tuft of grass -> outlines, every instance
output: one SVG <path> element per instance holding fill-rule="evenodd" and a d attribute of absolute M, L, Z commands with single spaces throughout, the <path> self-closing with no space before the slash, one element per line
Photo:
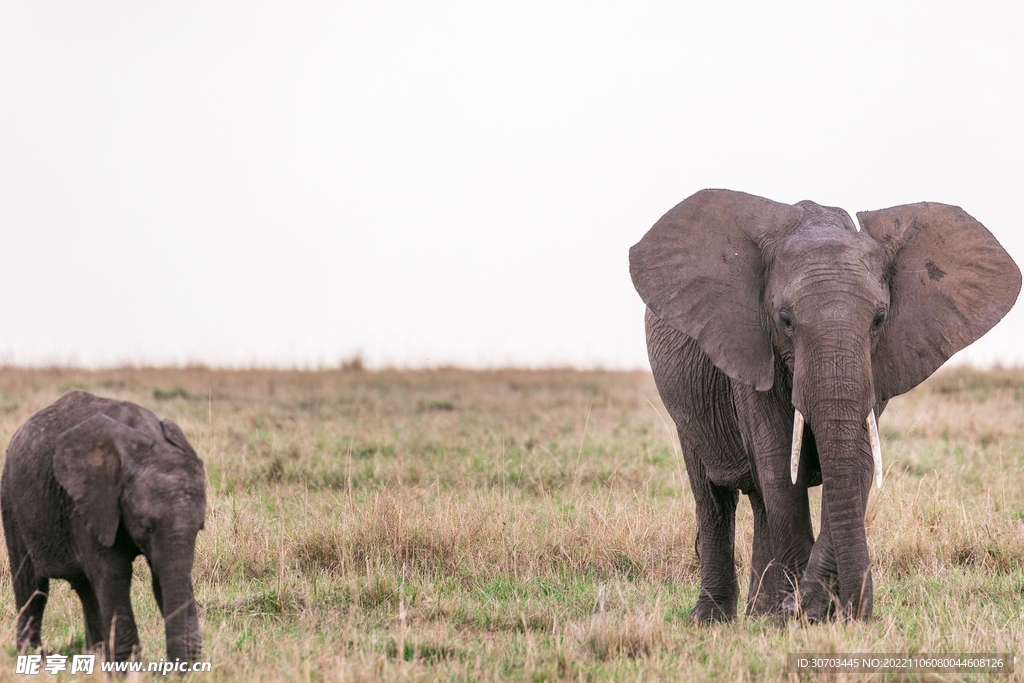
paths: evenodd
<path fill-rule="evenodd" d="M 663 645 L 664 633 L 664 618 L 657 606 L 649 613 L 641 612 L 627 612 L 623 614 L 614 615 L 604 612 L 597 613 L 581 623 L 574 624 L 571 629 L 581 648 L 598 659 L 605 662 L 622 657 L 635 659 L 649 656 Z"/>
<path fill-rule="evenodd" d="M 420 410 L 425 411 L 454 411 L 456 408 L 454 401 L 449 400 L 432 399 L 428 401 L 420 403 Z"/>
<path fill-rule="evenodd" d="M 163 401 L 178 398 L 189 399 L 190 395 L 188 391 L 178 383 L 169 389 L 163 389 L 159 387 L 154 387 L 152 391 L 152 397 L 157 400 Z"/>

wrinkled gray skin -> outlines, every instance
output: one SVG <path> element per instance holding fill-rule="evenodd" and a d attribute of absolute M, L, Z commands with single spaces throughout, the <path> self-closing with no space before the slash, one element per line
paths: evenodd
<path fill-rule="evenodd" d="M 191 577 L 196 536 L 204 521 L 206 507 L 204 467 L 178 426 L 134 404 L 97 397 L 83 391 L 71 391 L 30 418 L 16 433 L 9 444 L 0 487 L 0 501 L 17 607 L 17 649 L 40 646 L 40 629 L 51 577 L 69 580 L 84 609 L 87 647 L 103 643 L 108 659 L 127 660 L 139 643 L 130 597 L 132 562 L 140 553 L 146 557 L 152 573 L 154 596 L 164 618 L 168 661 L 200 658 L 202 645 Z"/>
<path fill-rule="evenodd" d="M 646 331 L 651 368 L 661 397 L 676 424 L 696 505 L 701 592 L 691 617 L 701 622 L 734 618 L 739 593 L 734 562 L 734 520 L 739 490 L 748 495 L 755 523 L 747 614 L 798 612 L 813 622 L 835 614 L 842 618 L 870 618 L 873 590 L 865 528 L 865 510 L 874 470 L 865 421 L 872 408 L 879 415 L 889 398 L 908 391 L 935 371 L 947 358 L 985 333 L 1009 311 L 1021 287 L 1021 274 L 1012 260 L 984 227 L 958 207 L 924 202 L 859 214 L 860 232 L 846 212 L 810 202 L 788 205 L 728 190 L 705 190 L 672 208 L 629 253 L 633 282 L 647 306 Z M 790 462 L 795 407 L 806 419 L 797 483 L 791 483 Z M 813 538 L 807 487 L 823 485 L 820 536 Z"/>

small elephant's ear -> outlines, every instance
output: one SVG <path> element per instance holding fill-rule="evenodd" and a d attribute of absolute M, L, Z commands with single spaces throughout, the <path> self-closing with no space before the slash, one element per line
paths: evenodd
<path fill-rule="evenodd" d="M 167 418 L 160 422 L 164 437 L 167 441 L 186 453 L 194 453 L 183 432 L 177 424 Z"/>
<path fill-rule="evenodd" d="M 890 308 L 873 360 L 876 393 L 879 401 L 904 393 L 926 379 L 952 355 L 978 339 L 996 324 L 1013 306 L 1021 287 L 1021 274 L 1013 260 L 985 227 L 957 206 L 924 202 L 857 214 L 863 230 L 893 251 L 893 259 L 889 268 Z"/>
<path fill-rule="evenodd" d="M 765 271 L 761 249 L 765 244 L 795 228 L 803 216 L 803 209 L 743 193 L 726 190 L 704 190 L 688 198 L 668 212 L 630 251 L 630 272 L 637 291 L 654 315 L 694 339 L 715 365 L 732 378 L 763 391 L 772 387 L 774 379 L 774 352 L 762 309 L 762 294 Z"/>
<path fill-rule="evenodd" d="M 97 414 L 57 436 L 53 465 L 55 479 L 68 493 L 72 499 L 76 513 L 85 516 L 87 527 L 103 546 L 113 546 L 120 518 L 120 497 L 122 489 L 122 465 L 125 458 L 140 458 L 151 448 L 152 442 L 139 432 L 117 422 L 104 414 Z"/>

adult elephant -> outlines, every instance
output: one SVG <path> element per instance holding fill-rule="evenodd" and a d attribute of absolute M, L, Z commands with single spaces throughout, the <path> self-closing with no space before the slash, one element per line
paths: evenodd
<path fill-rule="evenodd" d="M 876 420 L 889 398 L 908 391 L 933 373 L 946 359 L 987 332 L 1012 306 L 1022 285 L 1018 267 L 984 226 L 956 206 L 922 202 L 859 214 L 860 231 L 845 211 L 805 201 L 792 206 L 729 190 L 704 190 L 673 207 L 630 251 L 630 270 L 635 287 L 646 304 L 646 333 L 651 367 L 660 394 L 677 427 L 696 504 L 701 591 L 691 616 L 699 622 L 733 618 L 739 596 L 734 561 L 734 519 L 739 490 L 750 496 L 754 527 L 748 615 L 792 610 L 818 621 L 836 610 L 842 618 L 870 618 L 873 596 L 864 514 L 873 471 L 881 485 L 881 457 Z M 814 540 L 806 488 L 823 485 L 820 533 Z"/>
<path fill-rule="evenodd" d="M 204 466 L 178 426 L 135 404 L 97 397 L 83 391 L 71 391 L 30 418 L 11 438 L 0 484 L 0 502 L 17 608 L 17 648 L 40 647 L 40 630 L 51 578 L 67 579 L 80 598 L 84 610 L 87 647 L 103 643 L 108 659 L 127 660 L 139 642 L 130 597 L 133 559 L 143 553 L 151 568 L 154 596 L 165 621 L 167 660 L 197 660 L 201 653 L 201 638 L 191 576 L 197 532 L 203 527 L 206 508 Z"/>

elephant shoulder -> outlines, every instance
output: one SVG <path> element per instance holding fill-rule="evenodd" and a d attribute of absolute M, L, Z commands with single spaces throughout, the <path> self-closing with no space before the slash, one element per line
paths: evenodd
<path fill-rule="evenodd" d="M 661 384 L 671 384 L 692 392 L 718 394 L 730 391 L 730 381 L 727 375 L 714 365 L 712 361 L 695 340 L 661 319 L 648 309 L 645 321 L 649 359 L 653 373 L 660 389 Z"/>
<path fill-rule="evenodd" d="M 716 366 L 696 341 L 662 320 L 648 310 L 646 323 L 649 358 L 654 379 L 663 402 L 676 422 L 678 427 L 696 417 L 728 414 L 720 408 L 732 404 L 732 380 Z M 721 429 L 731 425 L 716 425 Z"/>

